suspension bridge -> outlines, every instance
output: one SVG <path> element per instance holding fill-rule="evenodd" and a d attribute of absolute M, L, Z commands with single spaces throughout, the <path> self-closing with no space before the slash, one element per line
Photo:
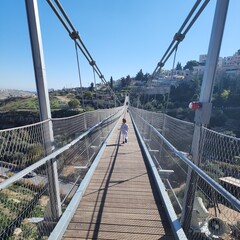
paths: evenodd
<path fill-rule="evenodd" d="M 44 64 L 39 36 L 36 1 L 26 1 L 40 109 L 41 121 L 30 125 L 0 131 L 0 180 L 0 239 L 240 239 L 240 233 L 240 192 L 239 171 L 240 139 L 215 132 L 206 127 L 211 111 L 211 85 L 217 61 L 228 1 L 219 0 L 217 4 L 207 63 L 198 107 L 196 111 L 194 124 L 171 117 L 164 113 L 155 113 L 131 106 L 131 96 L 125 96 L 125 103 L 110 109 L 100 109 L 65 118 L 51 118 L 48 94 L 44 77 Z M 71 23 L 59 2 L 55 1 L 59 9 L 67 22 L 66 24 L 53 3 L 49 0 L 50 5 L 69 33 L 71 38 L 80 49 L 103 83 L 107 84 L 104 77 Z M 174 38 L 163 58 L 159 62 L 152 75 L 151 81 L 168 58 L 176 49 L 208 1 L 206 0 L 185 31 L 181 33 L 191 16 L 189 16 Z M 129 127 L 128 143 L 122 143 L 120 129 L 122 117 L 127 119 Z M 197 1 L 192 10 L 192 14 L 201 1 Z M 115 95 L 111 87 L 107 85 L 111 95 Z"/>

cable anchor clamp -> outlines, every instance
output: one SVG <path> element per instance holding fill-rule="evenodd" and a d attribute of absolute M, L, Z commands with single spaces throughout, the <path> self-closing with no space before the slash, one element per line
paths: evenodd
<path fill-rule="evenodd" d="M 164 65 L 164 63 L 163 62 L 159 62 L 158 65 L 159 67 L 163 67 Z"/>
<path fill-rule="evenodd" d="M 181 33 L 176 33 L 174 37 L 174 41 L 175 39 L 176 41 L 180 42 L 186 37 Z"/>
<path fill-rule="evenodd" d="M 69 34 L 70 36 L 73 40 L 80 39 L 79 33 L 75 31 L 76 32 L 71 32 L 73 33 Z"/>
<path fill-rule="evenodd" d="M 96 63 L 93 59 L 89 64 L 92 66 L 96 65 Z"/>

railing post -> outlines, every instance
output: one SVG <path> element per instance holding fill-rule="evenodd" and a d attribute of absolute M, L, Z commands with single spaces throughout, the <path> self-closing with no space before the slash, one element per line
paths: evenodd
<path fill-rule="evenodd" d="M 137 106 L 135 107 L 139 108 L 139 97 L 140 97 L 138 93 L 137 98 Z"/>
<path fill-rule="evenodd" d="M 54 138 L 52 129 L 51 114 L 47 84 L 44 59 L 40 26 L 39 16 L 38 11 L 37 0 L 25 0 L 28 24 L 31 44 L 35 76 L 39 104 L 40 114 L 40 121 L 49 120 L 43 127 L 45 154 L 47 155 L 51 153 L 53 149 Z M 54 161 L 49 161 L 47 168 L 47 172 L 49 187 L 50 206 L 51 212 L 51 216 L 52 220 L 56 220 L 60 217 L 61 213 L 60 193 L 59 188 L 57 168 L 57 163 Z"/>
<path fill-rule="evenodd" d="M 203 80 L 199 102 L 203 103 L 202 104 L 202 108 L 196 110 L 195 117 L 195 125 L 192 143 L 192 147 L 191 152 L 193 161 L 198 167 L 201 162 L 200 144 L 201 138 L 201 131 L 202 127 L 208 124 L 210 120 L 211 114 L 211 102 L 212 92 L 214 84 L 214 78 L 217 65 L 224 28 L 228 8 L 229 0 L 218 0 L 216 4 L 215 14 L 212 29 L 210 41 L 208 51 L 207 60 L 204 73 Z M 191 220 L 197 182 L 197 176 L 189 167 L 186 186 L 184 197 L 182 214 L 181 219 L 183 228 L 187 235 L 191 225 Z"/>
<path fill-rule="evenodd" d="M 115 109 L 117 105 L 116 102 L 116 96 L 114 94 L 114 105 Z"/>
<path fill-rule="evenodd" d="M 85 137 L 84 143 L 85 143 L 87 154 L 86 152 L 87 157 L 86 155 L 87 158 L 87 162 L 88 160 L 87 166 L 89 163 L 90 158 L 89 151 L 89 137 L 87 137 L 89 136 Z M 83 114 L 84 120 L 84 131 L 87 131 L 88 127 L 87 119 L 86 118 L 86 114 L 88 113 L 84 112 Z"/>

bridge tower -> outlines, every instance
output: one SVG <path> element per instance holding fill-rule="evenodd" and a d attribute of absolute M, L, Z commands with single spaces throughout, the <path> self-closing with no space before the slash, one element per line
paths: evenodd
<path fill-rule="evenodd" d="M 192 143 L 192 148 L 191 150 L 193 162 L 198 166 L 201 164 L 200 151 L 201 130 L 202 126 L 209 124 L 211 113 L 212 106 L 211 102 L 212 92 L 214 84 L 214 79 L 222 40 L 227 12 L 228 8 L 229 0 L 217 0 L 216 5 L 215 14 L 212 29 L 209 45 L 207 58 L 206 65 L 204 73 L 203 80 L 199 102 L 201 103 L 201 108 L 197 109 L 195 115 L 195 125 Z M 184 195 L 185 197 L 183 205 L 182 217 L 181 219 L 182 225 L 186 233 L 190 230 L 191 218 L 193 207 L 197 182 L 197 175 L 189 168 L 187 179 L 186 191 Z"/>
<path fill-rule="evenodd" d="M 41 33 L 40 28 L 40 24 L 38 11 L 37 0 L 27 0 L 25 1 L 29 31 L 31 44 L 34 69 L 38 97 L 40 113 L 40 121 L 49 120 L 44 125 L 43 130 L 45 153 L 47 155 L 51 153 L 53 149 L 53 145 L 54 139 L 53 135 L 51 118 L 51 114 L 47 84 L 45 68 L 44 56 L 43 51 Z M 54 221 L 59 219 L 61 212 L 61 208 L 59 187 L 57 169 L 57 164 L 52 158 L 47 164 L 47 170 L 49 189 L 50 204 L 50 208 L 51 216 L 48 217 Z"/>

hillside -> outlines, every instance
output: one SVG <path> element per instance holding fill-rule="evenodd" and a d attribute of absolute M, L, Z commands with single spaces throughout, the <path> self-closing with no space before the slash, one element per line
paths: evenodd
<path fill-rule="evenodd" d="M 36 94 L 32 92 L 20 90 L 6 89 L 0 89 L 0 100 L 4 100 L 8 98 L 16 97 L 20 97 L 24 98 L 27 97 L 31 97 L 36 96 Z"/>

